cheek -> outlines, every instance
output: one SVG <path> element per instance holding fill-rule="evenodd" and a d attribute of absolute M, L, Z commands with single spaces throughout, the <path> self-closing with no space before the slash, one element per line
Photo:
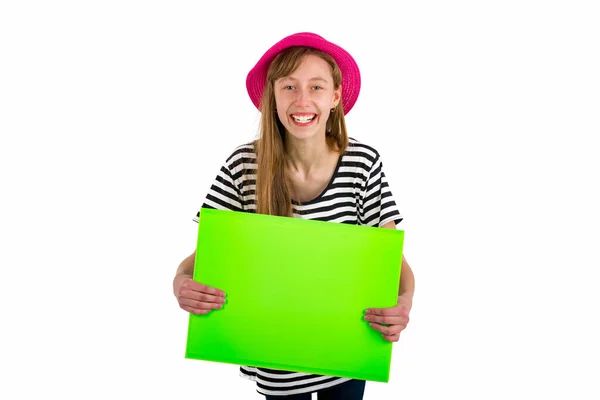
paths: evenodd
<path fill-rule="evenodd" d="M 280 98 L 276 97 L 275 100 L 275 110 L 277 115 L 280 119 L 282 118 L 282 114 L 285 114 L 285 107 L 283 103 Z"/>
<path fill-rule="evenodd" d="M 285 110 L 289 107 L 290 103 L 290 98 L 289 94 L 276 94 L 275 97 L 275 104 L 278 111 L 280 110 L 284 111 Z"/>
<path fill-rule="evenodd" d="M 323 98 L 317 103 L 316 103 L 322 115 L 324 115 L 324 116 L 329 114 L 332 107 L 332 103 L 331 98 Z"/>
<path fill-rule="evenodd" d="M 280 121 L 285 124 L 287 120 L 287 116 L 285 110 L 281 110 L 279 107 L 277 110 L 277 115 Z"/>
<path fill-rule="evenodd" d="M 315 97 L 315 101 L 318 105 L 324 109 L 328 109 L 332 108 L 335 96 L 334 93 L 324 93 L 324 92 Z"/>

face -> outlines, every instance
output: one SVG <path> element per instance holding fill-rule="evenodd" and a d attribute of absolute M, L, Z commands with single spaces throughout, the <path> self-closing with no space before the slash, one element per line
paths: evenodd
<path fill-rule="evenodd" d="M 335 91 L 330 66 L 326 61 L 315 55 L 308 55 L 296 70 L 288 76 L 276 80 L 274 86 L 274 92 L 278 117 L 289 134 L 299 139 L 305 139 L 321 135 L 325 137 L 326 123 L 331 114 L 330 110 L 338 105 L 341 97 L 341 86 Z"/>

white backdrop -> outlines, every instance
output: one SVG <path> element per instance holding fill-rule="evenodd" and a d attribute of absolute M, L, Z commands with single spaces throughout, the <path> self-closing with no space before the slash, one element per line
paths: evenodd
<path fill-rule="evenodd" d="M 379 149 L 404 220 L 405 254 L 416 275 L 417 288 L 411 322 L 394 349 L 390 383 L 368 383 L 365 399 L 510 399 L 555 398 L 598 399 L 599 347 L 597 275 L 599 266 L 598 147 L 600 97 L 599 16 L 591 1 L 423 1 L 384 6 L 365 1 L 245 2 L 157 1 L 4 1 L 0 7 L 0 71 L 1 277 L 2 337 L 0 341 L 2 372 L 1 399 L 261 398 L 251 383 L 237 376 L 237 366 L 183 359 L 188 315 L 178 308 L 170 286 L 177 264 L 194 249 L 197 224 L 191 221 L 220 165 L 235 146 L 255 137 L 259 117 L 245 91 L 245 75 L 267 48 L 287 34 L 312 30 L 353 53 L 363 73 L 361 97 L 347 119 L 350 135 Z"/>

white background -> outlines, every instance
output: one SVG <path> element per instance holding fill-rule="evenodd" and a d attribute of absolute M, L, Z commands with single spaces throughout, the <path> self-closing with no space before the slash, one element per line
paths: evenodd
<path fill-rule="evenodd" d="M 405 254 L 416 275 L 417 287 L 410 325 L 394 347 L 391 382 L 368 384 L 365 399 L 599 399 L 600 362 L 598 318 L 599 170 L 597 137 L 600 133 L 600 15 L 590 1 L 421 1 L 382 6 L 377 2 L 351 1 L 260 2 L 122 1 L 5 1 L 0 7 L 0 169 L 2 189 L 0 213 L 1 245 L 1 399 L 260 398 L 252 383 L 237 376 L 237 366 L 184 359 L 187 316 L 172 296 L 171 283 L 177 264 L 194 249 L 196 225 L 192 220 L 221 164 L 235 146 L 256 137 L 258 114 L 245 92 L 245 75 L 267 48 L 286 35 L 302 31 L 313 31 L 351 51 L 361 67 L 363 82 L 360 98 L 347 119 L 350 135 L 379 149 L 390 184 L 405 220 Z"/>

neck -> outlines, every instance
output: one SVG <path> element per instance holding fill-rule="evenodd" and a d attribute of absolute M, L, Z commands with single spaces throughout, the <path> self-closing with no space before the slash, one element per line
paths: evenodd
<path fill-rule="evenodd" d="M 286 141 L 287 164 L 289 168 L 304 175 L 308 175 L 311 171 L 316 169 L 326 163 L 331 152 L 324 137 L 320 136 L 303 140 L 299 140 L 288 134 Z"/>

